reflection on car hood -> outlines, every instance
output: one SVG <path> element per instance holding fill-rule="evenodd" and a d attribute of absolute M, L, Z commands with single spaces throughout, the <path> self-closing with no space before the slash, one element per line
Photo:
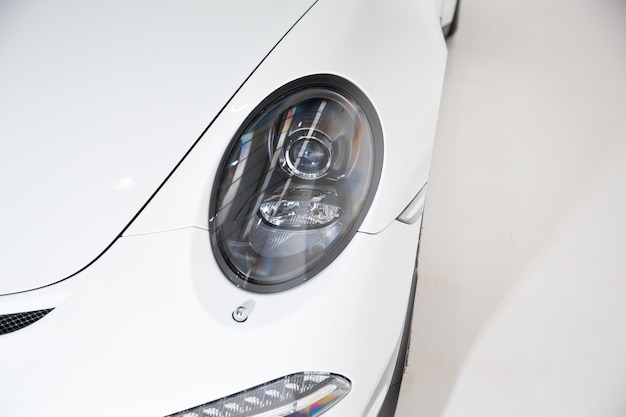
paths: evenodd
<path fill-rule="evenodd" d="M 114 240 L 180 160 L 244 80 L 311 4 L 314 0 L 218 1 L 89 1 L 0 1 L 0 231 L 0 295 L 27 290 L 54 283 L 69 276 L 89 264 Z"/>

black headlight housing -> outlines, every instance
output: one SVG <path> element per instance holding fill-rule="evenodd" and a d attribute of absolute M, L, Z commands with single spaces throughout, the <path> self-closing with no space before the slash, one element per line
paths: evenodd
<path fill-rule="evenodd" d="M 209 216 L 210 235 L 213 251 L 222 270 L 237 286 L 256 292 L 276 292 L 294 287 L 313 277 L 337 257 L 355 234 L 367 212 L 375 193 L 381 173 L 383 152 L 382 129 L 372 103 L 355 85 L 340 77 L 329 75 L 315 75 L 296 80 L 275 91 L 251 113 L 234 136 L 223 158 L 214 184 Z"/>

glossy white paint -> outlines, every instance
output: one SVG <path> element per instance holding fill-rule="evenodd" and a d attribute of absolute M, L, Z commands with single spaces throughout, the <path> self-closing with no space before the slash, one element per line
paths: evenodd
<path fill-rule="evenodd" d="M 285 375 L 306 370 L 329 371 L 345 375 L 353 382 L 351 393 L 328 413 L 327 417 L 356 416 L 375 417 L 388 387 L 397 356 L 412 278 L 421 220 L 409 225 L 395 221 L 427 181 L 446 53 L 435 1 L 400 1 L 392 7 L 379 0 L 319 0 L 228 102 L 253 59 L 235 57 L 228 67 L 216 62 L 217 52 L 198 58 L 203 64 L 184 85 L 193 86 L 205 75 L 207 84 L 189 100 L 207 105 L 197 114 L 178 102 L 178 123 L 196 114 L 183 133 L 166 129 L 138 139 L 144 146 L 126 161 L 136 171 L 154 168 L 139 207 L 191 144 L 188 140 L 171 151 L 153 147 L 174 136 L 196 137 L 224 104 L 228 103 L 198 143 L 127 230 L 97 261 L 75 276 L 56 285 L 19 294 L 0 296 L 0 314 L 45 307 L 56 307 L 48 316 L 27 328 L 0 337 L 0 414 L 15 417 L 38 415 L 59 416 L 162 416 L 219 398 Z M 372 100 L 381 119 L 385 143 L 383 172 L 375 200 L 359 232 L 335 261 L 313 279 L 293 289 L 275 294 L 257 294 L 240 290 L 224 277 L 212 254 L 207 230 L 209 201 L 217 167 L 234 133 L 253 108 L 275 89 L 298 77 L 319 73 L 340 75 L 358 85 Z M 246 8 L 240 3 L 224 6 L 231 15 L 245 8 L 236 25 L 214 22 L 222 35 L 214 46 L 219 51 L 236 50 L 257 34 L 254 29 L 265 25 L 260 4 Z M 258 45 L 289 27 L 307 4 L 300 3 L 269 13 L 281 22 Z M 78 213 L 72 227 L 89 238 L 88 224 L 101 231 L 110 229 L 95 209 Z M 89 150 L 87 159 L 78 163 L 118 161 L 110 153 L 94 151 L 76 135 L 77 152 Z M 141 189 L 136 174 L 116 177 L 113 195 Z M 246 323 L 235 323 L 230 314 L 242 303 L 253 307 Z M 60 222 L 30 254 L 34 256 L 65 229 Z M 51 270 L 63 260 L 50 256 L 28 271 Z M 57 214 L 68 202 L 40 202 L 39 206 Z M 243 50 L 260 61 L 261 48 L 246 44 Z M 97 193 L 71 195 L 69 186 L 63 196 L 77 201 Z M 30 287 L 56 280 L 51 273 Z M 112 240 L 125 225 L 124 221 L 110 232 Z M 70 164 L 76 159 L 70 154 L 59 156 Z M 116 204 L 103 197 L 116 217 Z M 77 250 L 73 263 L 88 256 Z M 125 208 L 126 222 L 137 211 Z M 119 104 L 130 112 L 133 101 Z M 154 111 L 151 116 L 161 124 L 160 114 Z M 94 230 L 94 241 L 104 239 Z M 137 103 L 146 103 L 147 92 Z M 143 167 L 144 158 L 155 158 Z M 142 67 L 152 77 L 152 68 Z"/>
<path fill-rule="evenodd" d="M 13 293 L 47 285 L 73 274 L 95 259 L 118 235 L 162 182 L 248 75 L 310 5 L 312 0 L 289 1 L 277 0 L 268 1 L 210 2 L 189 0 L 184 2 L 126 1 L 87 2 L 81 1 L 49 2 L 3 1 L 0 5 L 0 185 L 3 194 L 0 209 L 1 231 L 0 294 Z"/>
<path fill-rule="evenodd" d="M 80 282 L 73 295 L 42 320 L 20 331 L 0 337 L 0 392 L 0 415 L 19 417 L 38 415 L 73 417 L 85 416 L 161 416 L 225 396 L 290 373 L 306 370 L 327 370 L 347 376 L 353 383 L 351 393 L 325 416 L 364 416 L 372 398 L 386 389 L 395 358 L 406 311 L 420 224 L 409 225 L 395 222 L 376 237 L 359 232 L 344 253 L 319 276 L 305 284 L 283 293 L 264 295 L 241 291 L 224 277 L 212 256 L 206 231 L 194 227 L 168 232 L 122 238 L 97 262 L 74 279 Z M 233 309 L 245 302 L 254 306 L 246 323 L 236 323 L 231 316 Z"/>
<path fill-rule="evenodd" d="M 266 97 L 278 87 L 303 76 L 319 73 L 337 74 L 351 80 L 367 94 L 376 107 L 383 127 L 384 143 L 384 167 L 376 197 L 360 230 L 369 233 L 378 233 L 390 224 L 414 198 L 427 180 L 445 63 L 446 51 L 438 21 L 431 2 L 400 2 L 391 8 L 378 1 L 349 0 L 340 2 L 318 2 L 271 54 L 233 99 L 169 182 L 128 230 L 126 234 L 140 234 L 191 226 L 208 228 L 208 201 L 217 167 L 235 132 L 248 114 Z M 333 31 L 319 30 L 322 20 L 325 27 L 333 27 Z M 385 24 L 385 31 L 371 30 Z"/>

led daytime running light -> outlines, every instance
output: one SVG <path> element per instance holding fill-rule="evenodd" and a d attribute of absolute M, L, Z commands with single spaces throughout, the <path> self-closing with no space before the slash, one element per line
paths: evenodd
<path fill-rule="evenodd" d="M 168 417 L 319 417 L 349 393 L 351 385 L 345 377 L 334 374 L 322 372 L 304 372 L 286 376 L 267 383 L 215 401 L 167 416 Z"/>

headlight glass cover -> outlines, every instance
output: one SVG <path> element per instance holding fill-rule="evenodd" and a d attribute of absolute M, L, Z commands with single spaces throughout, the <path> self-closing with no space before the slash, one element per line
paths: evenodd
<path fill-rule="evenodd" d="M 359 227 L 374 196 L 382 166 L 382 131 L 372 104 L 359 89 L 344 79 L 328 75 L 305 77 L 279 89 L 254 110 L 234 137 L 222 161 L 213 189 L 210 212 L 210 228 L 213 251 L 223 271 L 238 286 L 257 292 L 273 292 L 291 288 L 309 279 L 329 264 L 345 247 Z"/>

